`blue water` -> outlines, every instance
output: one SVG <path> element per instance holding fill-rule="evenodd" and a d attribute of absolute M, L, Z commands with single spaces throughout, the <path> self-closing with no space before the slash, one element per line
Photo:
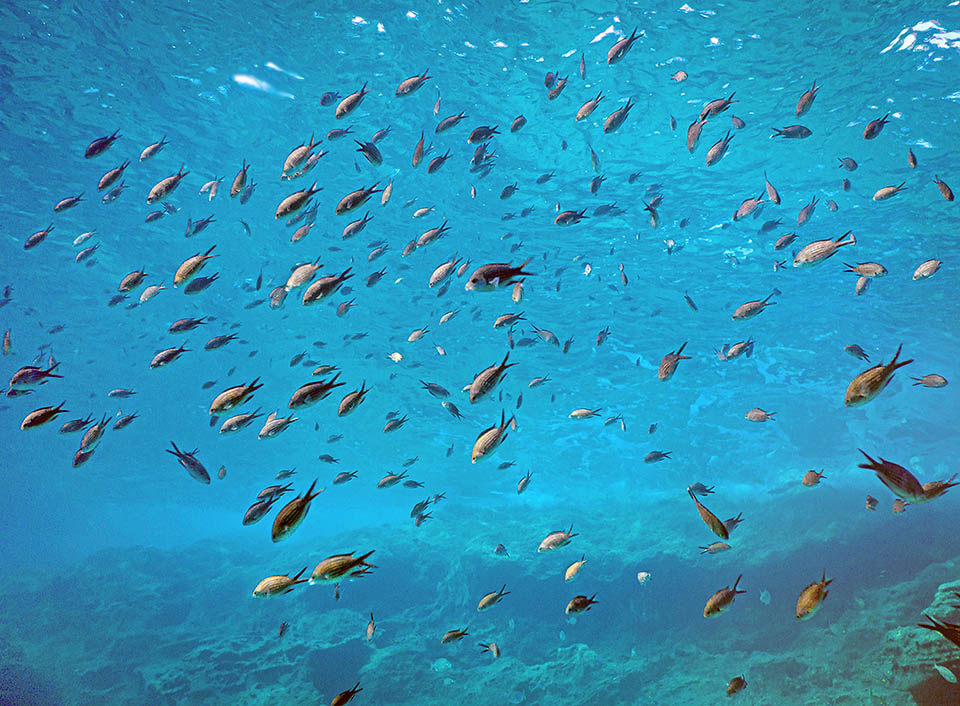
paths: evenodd
<path fill-rule="evenodd" d="M 918 627 L 923 612 L 960 622 L 937 588 L 960 579 L 959 490 L 894 516 L 892 494 L 861 463 L 858 447 L 907 467 L 924 483 L 957 473 L 958 205 L 943 199 L 932 178 L 960 188 L 960 5 L 895 2 L 864 5 L 500 3 L 94 3 L 7 3 L 0 7 L 0 217 L 3 247 L 0 327 L 12 336 L 0 375 L 54 359 L 62 377 L 0 404 L 3 492 L 0 496 L 0 704 L 325 704 L 360 681 L 356 704 L 704 704 L 724 699 L 729 680 L 744 674 L 748 687 L 735 698 L 748 704 L 960 704 L 960 689 L 933 670 L 936 663 L 960 672 L 960 650 Z M 286 413 L 289 398 L 319 364 L 337 365 L 343 385 L 273 440 L 257 440 L 261 419 L 237 435 L 220 436 L 207 411 L 217 392 L 259 377 L 264 386 L 241 410 Z M 241 526 L 242 514 L 278 471 L 295 467 L 294 491 L 325 487 L 299 529 L 281 544 L 270 541 L 274 510 L 256 526 Z M 303 585 L 269 601 L 250 596 L 261 578 L 312 568 L 329 554 L 371 551 L 376 570 L 339 588 Z M 304 308 L 297 290 L 275 311 L 263 301 L 297 265 L 320 257 L 320 277 L 352 267 L 355 276 L 324 304 Z M 855 342 L 876 362 L 889 361 L 899 344 L 912 363 L 869 405 L 846 409 L 843 390 L 867 365 L 842 350 Z M 511 289 L 467 292 L 463 283 L 480 264 L 528 260 L 523 303 L 511 302 Z M 70 465 L 81 436 L 57 433 L 63 421 L 139 414 L 125 430 L 109 430 L 87 465 Z M 703 502 L 723 520 L 744 513 L 725 554 L 699 554 L 713 540 L 684 489 L 697 481 L 716 488 Z M 314 227 L 299 243 L 274 213 L 281 199 L 318 181 Z M 313 133 L 330 153 L 295 183 L 279 179 L 285 156 Z M 202 275 L 220 278 L 195 297 L 170 286 L 180 262 L 217 245 Z M 812 269 L 790 267 L 796 249 L 852 230 L 858 241 Z M 472 405 L 461 388 L 510 350 L 513 366 L 488 399 Z M 518 424 L 491 458 L 471 464 L 471 446 L 504 409 Z M 183 165 L 190 173 L 167 201 L 180 210 L 148 224 L 147 192 Z M 469 132 L 479 125 L 498 125 L 489 174 L 470 173 Z M 798 594 L 824 572 L 834 581 L 818 615 L 803 623 L 793 617 Z M 695 153 L 686 150 L 686 130 L 705 103 L 735 93 L 736 102 L 705 125 Z M 378 194 L 351 216 L 333 213 L 342 195 L 377 182 L 394 190 L 385 207 Z M 701 617 L 708 597 L 740 576 L 745 595 L 715 621 Z M 343 121 L 319 101 L 325 92 L 353 93 L 366 83 L 371 93 Z M 99 176 L 128 159 L 125 192 L 104 206 L 96 189 Z M 764 192 L 764 173 L 783 199 L 736 223 L 730 218 L 741 202 Z M 166 452 L 172 442 L 196 453 L 214 480 L 199 484 Z M 426 286 L 431 272 L 455 254 L 472 264 L 444 290 Z M 859 297 L 844 265 L 873 261 L 888 270 Z M 70 413 L 34 430 L 18 428 L 29 411 L 64 401 Z M 774 305 L 746 323 L 730 319 L 734 309 L 777 290 Z M 127 300 L 108 306 L 123 276 L 142 267 L 149 275 Z M 669 382 L 656 379 L 659 360 L 686 341 L 686 356 Z M 636 26 L 643 33 L 621 63 L 606 65 L 608 49 Z M 579 536 L 553 553 L 535 551 L 546 534 L 572 525 Z M 364 381 L 372 390 L 354 414 L 339 419 L 336 404 Z M 377 168 L 353 144 L 388 126 Z M 228 192 L 244 160 L 256 189 L 245 205 Z M 447 220 L 450 232 L 404 257 L 406 243 Z M 716 349 L 752 337 L 753 356 L 720 362 Z M 603 119 L 629 99 L 636 103 L 618 131 L 604 135 Z M 191 350 L 166 368 L 148 368 L 157 351 L 182 344 Z M 376 489 L 379 478 L 402 470 L 424 487 Z M 84 160 L 87 144 L 118 129 L 122 136 L 103 155 Z M 464 416 L 458 421 L 420 383 L 440 383 Z M 805 140 L 770 139 L 771 129 L 798 123 L 813 131 Z M 409 97 L 394 97 L 398 83 L 429 68 L 429 80 Z M 706 168 L 706 151 L 730 130 L 735 136 L 721 162 Z M 489 612 L 477 613 L 478 600 L 505 584 L 510 594 Z M 343 226 L 368 211 L 374 217 L 359 236 L 341 241 Z M 563 229 L 553 223 L 558 210 L 585 210 L 589 219 Z M 796 102 L 815 81 L 822 87 L 808 113 L 797 119 Z M 910 279 L 915 267 L 933 257 L 944 263 L 926 282 Z M 546 72 L 570 77 L 558 99 L 547 100 Z M 210 317 L 187 335 L 166 332 L 173 320 Z M 599 601 L 578 617 L 563 612 L 578 593 Z M 912 386 L 910 378 L 935 373 L 950 381 L 944 389 Z M 575 122 L 576 109 L 602 91 L 605 97 L 587 121 Z M 419 528 L 409 508 L 443 492 Z M 889 123 L 873 141 L 862 138 L 867 123 L 889 112 Z M 525 312 L 509 336 L 492 322 L 507 312 Z M 438 120 L 465 111 L 469 117 L 449 132 L 434 134 Z M 754 424 L 743 417 L 754 406 L 775 413 L 775 421 Z M 820 200 L 811 221 L 798 228 L 797 213 L 815 196 Z M 50 224 L 56 227 L 40 245 L 25 251 L 25 239 Z M 165 135 L 169 145 L 141 164 L 140 151 Z M 417 169 L 410 160 L 422 130 L 429 150 Z M 212 352 L 203 343 L 228 332 L 240 339 Z M 216 219 L 194 238 L 183 237 L 188 221 Z M 554 332 L 567 351 L 540 341 L 532 326 Z M 873 193 L 903 181 L 907 190 L 882 202 Z M 398 432 L 381 431 L 392 413 L 410 419 Z M 57 201 L 82 192 L 76 208 L 54 214 Z M 814 489 L 799 484 L 810 468 L 826 474 Z M 212 202 L 200 187 L 219 176 L 225 179 Z M 468 627 L 464 641 L 441 645 L 442 634 Z M 656 229 L 643 204 L 661 195 Z M 584 555 L 577 580 L 564 583 L 564 570 Z M 569 413 L 599 407 L 599 417 L 574 422 Z M 436 174 L 426 164 L 449 150 L 452 157 Z M 793 231 L 797 241 L 778 253 L 772 243 Z M 139 305 L 145 285 L 168 287 Z M 371 642 L 363 635 L 372 610 L 378 627 Z M 479 650 L 480 641 L 501 647 L 498 660 Z M 333 486 L 336 473 L 355 470 L 357 479 Z M 642 462 L 654 450 L 672 453 L 661 463 Z M 838 156 L 857 160 L 856 172 L 839 169 Z M 351 126 L 347 138 L 327 140 L 329 130 Z M 94 257 L 76 264 L 79 250 L 95 245 Z M 529 471 L 533 480 L 521 496 L 515 485 Z"/>

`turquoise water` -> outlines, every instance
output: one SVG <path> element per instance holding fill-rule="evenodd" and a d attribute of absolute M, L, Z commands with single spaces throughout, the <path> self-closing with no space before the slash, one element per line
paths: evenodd
<path fill-rule="evenodd" d="M 958 206 L 944 199 L 932 178 L 959 187 L 960 9 L 955 3 L 804 6 L 740 3 L 597 6 L 589 3 L 81 3 L 6 3 L 0 10 L 0 178 L 3 252 L 0 328 L 11 332 L 1 374 L 55 360 L 60 378 L 0 403 L 4 490 L 0 498 L 0 704 L 325 704 L 360 681 L 356 704 L 702 704 L 724 699 L 729 680 L 743 674 L 748 686 L 733 698 L 748 704 L 960 704 L 960 692 L 934 666 L 960 673 L 960 651 L 937 634 L 915 627 L 924 614 L 960 623 L 952 591 L 960 591 L 959 490 L 893 515 L 894 496 L 862 463 L 858 448 L 907 467 L 924 483 L 957 473 Z M 287 400 L 319 364 L 336 365 L 343 383 L 273 440 L 257 439 L 263 418 L 235 435 L 219 435 L 207 412 L 217 393 L 259 377 L 264 386 L 239 410 L 288 413 Z M 268 601 L 251 597 L 261 578 L 313 568 L 330 554 L 371 551 L 374 570 L 339 587 L 304 584 Z M 272 543 L 270 525 L 289 493 L 255 526 L 240 522 L 261 489 L 280 481 L 302 495 L 316 478 L 323 491 L 291 537 Z M 297 265 L 319 258 L 319 277 L 352 268 L 353 278 L 325 302 L 304 308 L 297 289 L 275 310 L 265 301 Z M 865 407 L 844 407 L 846 385 L 873 363 L 889 361 L 900 344 L 909 364 Z M 530 259 L 522 303 L 511 302 L 511 287 L 469 292 L 464 285 L 477 266 Z M 87 464 L 71 466 L 82 435 L 57 432 L 66 420 L 138 413 L 124 430 L 109 429 Z M 315 225 L 303 239 L 274 215 L 280 200 L 317 180 Z M 685 490 L 698 481 L 716 490 L 700 500 L 723 520 L 743 514 L 724 554 L 700 555 L 715 540 Z M 171 286 L 179 263 L 216 245 L 202 276 L 220 277 L 192 297 Z M 314 134 L 329 153 L 296 182 L 279 179 L 286 155 Z M 802 245 L 850 231 L 857 241 L 814 268 L 790 266 Z M 488 398 L 472 405 L 462 388 L 509 351 L 513 366 Z M 166 201 L 179 210 L 147 223 L 147 192 L 183 165 L 189 173 Z M 471 464 L 473 442 L 504 412 L 517 423 L 491 457 Z M 489 173 L 470 172 L 471 130 L 497 124 Z M 696 152 L 687 152 L 685 131 L 708 101 L 734 95 L 736 102 L 705 125 Z M 833 582 L 817 616 L 797 622 L 796 598 L 824 572 Z M 375 183 L 394 186 L 386 206 L 377 195 L 350 216 L 334 214 L 342 196 Z M 708 597 L 740 576 L 743 593 L 719 619 L 702 617 Z M 888 272 L 860 295 L 842 263 L 880 262 Z M 171 443 L 196 454 L 213 479 L 199 484 L 166 452 Z M 97 180 L 126 159 L 125 192 L 102 205 Z M 730 219 L 742 201 L 764 193 L 764 174 L 782 198 L 739 221 Z M 428 287 L 431 272 L 455 255 L 472 263 L 446 287 Z M 30 411 L 64 402 L 70 413 L 36 429 L 18 428 Z M 775 304 L 748 322 L 730 319 L 737 307 L 773 292 Z M 606 64 L 607 51 L 636 26 L 642 35 L 619 64 Z M 337 417 L 339 400 L 364 382 L 371 392 L 351 416 Z M 389 126 L 377 167 L 354 144 Z M 546 534 L 572 526 L 578 536 L 555 552 L 536 551 Z M 245 204 L 228 192 L 244 162 L 256 187 Z M 148 276 L 124 301 L 110 305 L 124 276 L 143 267 Z M 366 83 L 370 91 L 352 115 L 336 120 L 336 104 Z M 405 244 L 447 221 L 449 233 L 404 257 Z M 752 337 L 753 355 L 721 362 L 714 351 Z M 635 105 L 619 130 L 604 135 L 603 120 L 630 99 Z M 381 477 L 403 470 L 423 488 L 376 488 Z M 671 380 L 657 380 L 660 359 L 687 343 Z M 183 344 L 191 350 L 164 368 L 149 369 L 158 351 Z M 119 129 L 120 137 L 104 154 L 85 160 L 86 145 Z M 735 136 L 721 162 L 705 167 L 706 152 L 729 131 Z M 457 420 L 420 382 L 441 384 L 463 416 Z M 400 82 L 429 68 L 429 79 L 409 97 L 394 96 Z M 771 139 L 771 129 L 800 124 L 813 131 L 806 139 Z M 570 77 L 559 98 L 547 100 L 546 72 Z M 193 332 L 169 334 L 170 323 L 185 317 L 209 317 Z M 580 615 L 564 614 L 571 598 L 596 595 L 597 604 Z M 815 81 L 821 88 L 808 113 L 797 119 L 796 103 Z M 477 612 L 479 599 L 504 585 L 510 593 L 489 611 Z M 919 264 L 936 257 L 943 266 L 927 281 L 910 278 Z M 944 389 L 911 385 L 910 378 L 936 373 L 948 379 Z M 559 207 L 590 217 L 566 228 L 553 224 Z M 444 492 L 418 527 L 410 507 Z M 365 231 L 343 241 L 343 227 L 370 211 Z M 864 140 L 865 125 L 889 112 L 889 122 L 873 140 Z M 597 112 L 578 123 L 577 108 L 603 91 Z M 492 323 L 509 312 L 525 314 L 509 334 Z M 436 123 L 463 110 L 470 117 L 439 135 Z M 906 190 L 887 200 L 873 201 L 876 190 L 905 182 Z M 797 214 L 814 196 L 820 200 L 810 221 L 797 227 Z M 428 150 L 418 168 L 410 162 L 422 130 Z M 211 226 L 185 239 L 188 223 L 213 215 Z M 764 424 L 744 419 L 752 407 L 776 413 Z M 84 192 L 77 207 L 54 214 L 55 203 Z M 30 250 L 23 243 L 51 223 L 55 230 Z M 237 341 L 205 351 L 209 338 L 234 333 Z M 147 161 L 138 156 L 163 136 L 169 144 Z M 813 468 L 826 477 L 813 489 L 799 482 Z M 573 582 L 563 572 L 582 555 L 587 560 Z M 660 195 L 657 228 L 643 205 Z M 449 150 L 451 159 L 432 175 L 426 165 Z M 441 645 L 443 634 L 462 627 L 467 638 Z M 404 427 L 384 434 L 388 418 L 406 415 Z M 533 327 L 555 333 L 560 347 L 542 341 Z M 780 252 L 772 245 L 790 232 L 799 238 Z M 651 451 L 671 452 L 667 461 L 643 463 Z M 225 178 L 213 200 L 200 187 Z M 500 658 L 481 651 L 478 642 L 498 644 Z M 167 287 L 140 304 L 146 285 Z M 853 157 L 857 171 L 840 169 L 838 157 Z M 870 365 L 843 350 L 861 345 Z M 580 407 L 600 415 L 573 421 Z"/>

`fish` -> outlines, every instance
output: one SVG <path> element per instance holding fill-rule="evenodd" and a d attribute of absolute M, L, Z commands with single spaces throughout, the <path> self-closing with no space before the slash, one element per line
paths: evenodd
<path fill-rule="evenodd" d="M 482 612 L 488 610 L 501 601 L 505 595 L 509 595 L 511 593 L 505 590 L 506 586 L 505 585 L 498 591 L 496 591 L 485 594 L 480 600 L 477 607 L 477 612 Z"/>
<path fill-rule="evenodd" d="M 308 567 L 304 567 L 295 576 L 291 577 L 288 575 L 276 575 L 267 577 L 263 579 L 258 583 L 253 592 L 253 597 L 258 598 L 270 598 L 281 595 L 284 595 L 292 591 L 296 585 L 307 582 L 309 580 L 300 578 Z"/>
<path fill-rule="evenodd" d="M 84 152 L 84 158 L 89 159 L 94 158 L 104 153 L 112 146 L 115 141 L 121 137 L 119 129 L 110 135 L 97 138 L 89 143 Z"/>
<path fill-rule="evenodd" d="M 725 540 L 729 539 L 729 530 L 725 523 L 721 522 L 714 513 L 713 513 L 701 503 L 692 490 L 688 490 L 689 495 L 695 504 L 702 520 L 720 539 Z"/>
<path fill-rule="evenodd" d="M 339 584 L 344 581 L 362 577 L 377 567 L 366 560 L 376 551 L 371 550 L 359 556 L 354 556 L 354 552 L 343 554 L 332 555 L 320 561 L 313 571 L 309 579 L 310 585 L 319 585 Z"/>
<path fill-rule="evenodd" d="M 478 643 L 481 648 L 481 652 L 489 652 L 495 659 L 499 657 L 501 653 L 500 649 L 494 641 L 489 643 Z"/>
<path fill-rule="evenodd" d="M 796 117 L 801 117 L 809 111 L 817 95 L 817 93 L 821 87 L 816 85 L 816 81 L 814 81 L 812 87 L 802 94 L 796 106 Z"/>
<path fill-rule="evenodd" d="M 859 464 L 858 467 L 874 471 L 878 479 L 900 498 L 906 501 L 921 503 L 928 499 L 923 487 L 911 472 L 898 464 L 879 457 L 879 461 L 872 458 L 861 449 L 858 449 L 868 462 Z"/>
<path fill-rule="evenodd" d="M 944 377 L 938 374 L 929 374 L 918 378 L 914 377 L 910 378 L 915 381 L 913 386 L 922 386 L 930 388 L 940 388 L 945 387 L 948 383 Z"/>
<path fill-rule="evenodd" d="M 565 609 L 565 614 L 578 614 L 590 610 L 591 606 L 599 602 L 595 600 L 596 594 L 595 592 L 592 596 L 588 597 L 584 595 L 578 595 L 571 599 Z"/>
<path fill-rule="evenodd" d="M 564 574 L 564 581 L 569 582 L 575 580 L 584 564 L 586 564 L 585 555 L 582 555 L 580 560 L 577 561 L 568 566 Z"/>
<path fill-rule="evenodd" d="M 937 272 L 942 264 L 940 260 L 936 258 L 925 261 L 918 266 L 913 273 L 912 278 L 914 281 L 918 281 L 927 279 Z"/>
<path fill-rule="evenodd" d="M 802 125 L 792 125 L 780 129 L 776 128 L 772 128 L 774 134 L 770 137 L 780 137 L 786 139 L 804 139 L 808 137 L 812 134 L 811 130 Z"/>
<path fill-rule="evenodd" d="M 747 687 L 747 683 L 743 675 L 735 677 L 728 683 L 726 691 L 727 696 L 733 696 Z"/>
<path fill-rule="evenodd" d="M 835 254 L 836 250 L 847 245 L 856 245 L 857 241 L 851 230 L 834 239 L 817 240 L 806 245 L 794 256 L 793 267 L 811 267 L 819 264 Z M 843 239 L 849 236 L 848 240 Z"/>
<path fill-rule="evenodd" d="M 573 532 L 573 525 L 566 531 L 552 531 L 543 539 L 537 549 L 538 553 L 553 551 L 569 544 L 573 537 L 579 536 L 579 534 Z"/>
<path fill-rule="evenodd" d="M 300 525 L 307 515 L 310 507 L 310 503 L 326 489 L 322 488 L 314 493 L 317 480 L 315 480 L 304 495 L 298 496 L 286 504 L 276 515 L 272 528 L 272 541 L 276 543 L 289 537 Z"/>
<path fill-rule="evenodd" d="M 510 354 L 509 350 L 501 363 L 492 365 L 477 374 L 469 387 L 469 400 L 471 404 L 481 401 L 484 398 L 496 387 L 506 374 L 506 370 L 514 365 L 507 362 Z"/>
<path fill-rule="evenodd" d="M 353 93 L 342 99 L 335 109 L 335 119 L 339 120 L 351 114 L 359 106 L 363 99 L 369 92 L 367 88 L 367 83 L 365 82 L 360 90 Z"/>
<path fill-rule="evenodd" d="M 935 175 L 933 180 L 944 199 L 949 202 L 954 201 L 954 195 L 951 189 L 944 181 L 940 179 L 939 175 Z"/>
<path fill-rule="evenodd" d="M 728 586 L 718 590 L 709 598 L 705 606 L 703 614 L 704 618 L 712 618 L 717 617 L 728 610 L 733 604 L 736 596 L 747 592 L 736 589 L 742 577 L 742 573 L 734 583 L 732 588 Z"/>
<path fill-rule="evenodd" d="M 331 702 L 331 706 L 343 706 L 353 699 L 356 694 L 364 689 L 360 686 L 359 680 L 355 685 L 355 686 L 347 690 L 338 693 Z"/>
<path fill-rule="evenodd" d="M 844 403 L 846 407 L 854 407 L 861 406 L 875 399 L 891 381 L 896 370 L 913 362 L 913 360 L 897 361 L 902 349 L 902 344 L 888 364 L 880 363 L 857 375 L 849 384 L 844 395 Z"/>
<path fill-rule="evenodd" d="M 675 373 L 680 361 L 686 359 L 693 359 L 689 356 L 681 355 L 687 344 L 685 341 L 677 350 L 664 355 L 658 367 L 658 371 L 657 375 L 659 380 L 664 382 L 670 380 Z"/>
<path fill-rule="evenodd" d="M 429 68 L 420 75 L 410 77 L 402 81 L 398 86 L 395 92 L 395 97 L 403 97 L 411 95 L 422 87 L 426 81 L 430 77 L 428 74 Z"/>
<path fill-rule="evenodd" d="M 468 635 L 468 628 L 461 629 L 456 629 L 448 631 L 441 637 L 441 644 L 448 644 L 460 641 L 461 640 Z"/>
<path fill-rule="evenodd" d="M 636 26 L 628 37 L 624 37 L 619 40 L 608 50 L 607 57 L 607 64 L 612 65 L 620 62 L 630 50 L 635 41 L 639 39 L 638 31 Z"/>
<path fill-rule="evenodd" d="M 823 602 L 829 594 L 827 587 L 832 581 L 832 579 L 826 579 L 825 570 L 819 582 L 815 581 L 803 589 L 798 599 L 796 607 L 796 618 L 801 621 L 810 619 L 818 612 Z"/>
<path fill-rule="evenodd" d="M 510 419 L 505 421 L 505 412 L 502 411 L 499 425 L 494 425 L 480 432 L 473 446 L 471 453 L 471 463 L 475 463 L 491 455 L 506 439 L 508 435 L 506 431 L 515 421 L 515 415 L 512 415 Z"/>
<path fill-rule="evenodd" d="M 494 263 L 482 265 L 471 274 L 465 286 L 466 291 L 489 292 L 509 285 L 513 285 L 515 278 L 523 276 L 531 276 L 535 273 L 528 272 L 522 269 L 532 261 L 528 258 L 518 266 L 513 266 L 507 263 Z"/>
<path fill-rule="evenodd" d="M 864 139 L 870 140 L 875 138 L 882 132 L 883 128 L 888 122 L 889 112 L 882 117 L 875 119 L 869 122 L 865 128 L 863 133 Z"/>
<path fill-rule="evenodd" d="M 196 457 L 198 449 L 188 452 L 184 452 L 179 449 L 175 443 L 171 441 L 172 450 L 165 450 L 177 458 L 180 464 L 189 474 L 194 479 L 204 484 L 209 484 L 211 480 L 209 473 L 200 461 Z M 83 443 L 80 450 L 84 450 Z"/>

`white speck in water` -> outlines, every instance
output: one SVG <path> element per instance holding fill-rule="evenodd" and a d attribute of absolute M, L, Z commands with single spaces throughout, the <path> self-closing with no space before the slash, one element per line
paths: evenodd
<path fill-rule="evenodd" d="M 369 23 L 363 18 L 359 16 L 356 16 L 351 20 L 353 24 L 358 25 L 365 25 Z"/>
<path fill-rule="evenodd" d="M 415 19 L 419 16 L 418 15 L 415 11 L 411 10 L 406 11 L 406 16 L 411 19 Z"/>
<path fill-rule="evenodd" d="M 765 605 L 770 605 L 771 601 L 771 593 L 765 589 L 760 592 L 760 601 Z"/>
<path fill-rule="evenodd" d="M 385 33 L 386 31 L 384 25 L 378 21 L 377 26 L 377 31 L 380 33 Z"/>

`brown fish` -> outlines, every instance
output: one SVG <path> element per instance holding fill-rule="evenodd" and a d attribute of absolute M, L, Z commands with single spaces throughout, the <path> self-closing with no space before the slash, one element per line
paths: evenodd
<path fill-rule="evenodd" d="M 723 138 L 709 148 L 706 158 L 706 166 L 712 166 L 720 161 L 726 153 L 729 144 L 734 136 L 728 130 L 724 138 Z"/>
<path fill-rule="evenodd" d="M 465 291 L 494 291 L 499 288 L 515 284 L 514 279 L 523 276 L 533 276 L 533 273 L 522 270 L 532 260 L 529 258 L 516 267 L 506 263 L 494 263 L 482 265 L 471 274 L 465 286 Z"/>
<path fill-rule="evenodd" d="M 372 195 L 381 191 L 378 187 L 378 182 L 367 188 L 361 188 L 348 194 L 341 199 L 336 207 L 335 211 L 337 215 L 342 215 L 350 212 L 358 208 L 366 202 Z"/>
<path fill-rule="evenodd" d="M 290 216 L 297 212 L 307 204 L 312 196 L 323 189 L 314 182 L 312 186 L 308 189 L 301 190 L 289 195 L 281 201 L 276 210 L 275 215 L 275 220 L 279 220 Z"/>
<path fill-rule="evenodd" d="M 808 112 L 814 101 L 820 88 L 816 84 L 815 80 L 812 87 L 803 94 L 798 101 L 796 108 L 796 116 L 799 118 Z"/>
<path fill-rule="evenodd" d="M 504 377 L 507 369 L 515 364 L 508 364 L 509 354 L 509 350 L 501 363 L 490 366 L 479 373 L 474 379 L 469 387 L 469 400 L 471 404 L 478 402 L 491 392 Z"/>
<path fill-rule="evenodd" d="M 896 495 L 905 500 L 913 502 L 922 503 L 928 499 L 921 484 L 911 472 L 898 464 L 879 457 L 879 461 L 872 458 L 861 449 L 857 449 L 867 458 L 867 463 L 858 464 L 858 467 L 874 471 L 878 479 Z"/>
<path fill-rule="evenodd" d="M 876 191 L 872 198 L 875 201 L 885 200 L 894 196 L 907 187 L 904 187 L 905 182 L 901 182 L 898 186 L 889 186 L 883 187 Z"/>
<path fill-rule="evenodd" d="M 726 692 L 727 696 L 732 696 L 743 690 L 748 685 L 743 675 L 733 678 L 728 684 Z"/>
<path fill-rule="evenodd" d="M 630 110 L 634 104 L 629 98 L 627 103 L 622 107 L 610 114 L 605 120 L 603 128 L 604 133 L 608 134 L 615 131 L 621 126 L 628 116 Z"/>
<path fill-rule="evenodd" d="M 820 608 L 828 593 L 827 586 L 833 581 L 826 579 L 824 570 L 821 581 L 809 584 L 801 593 L 798 599 L 796 607 L 796 618 L 799 620 L 806 620 L 814 616 Z"/>
<path fill-rule="evenodd" d="M 422 130 L 420 138 L 415 147 L 412 159 L 412 166 L 415 168 L 421 163 L 424 152 L 424 134 Z"/>
<path fill-rule="evenodd" d="M 703 614 L 705 618 L 710 618 L 717 617 L 731 607 L 737 595 L 747 593 L 736 589 L 743 575 L 739 575 L 732 588 L 728 586 L 716 591 L 708 600 L 705 606 Z"/>
<path fill-rule="evenodd" d="M 477 607 L 477 611 L 480 612 L 488 610 L 501 601 L 504 596 L 509 594 L 510 592 L 505 591 L 505 584 L 499 591 L 490 592 L 484 595 L 480 600 Z"/>
<path fill-rule="evenodd" d="M 724 540 L 729 539 L 729 530 L 723 522 L 699 501 L 695 494 L 692 490 L 688 490 L 688 493 L 695 503 L 699 513 L 704 522 L 717 536 Z"/>
<path fill-rule="evenodd" d="M 637 34 L 637 28 L 635 27 L 630 36 L 622 38 L 618 41 L 608 50 L 607 59 L 608 65 L 615 64 L 622 60 L 629 51 L 634 43 L 639 37 Z"/>
<path fill-rule="evenodd" d="M 191 172 L 183 172 L 183 166 L 182 164 L 177 174 L 169 176 L 156 183 L 150 190 L 147 199 L 147 204 L 152 204 L 165 199 L 179 186 L 181 180 Z"/>
<path fill-rule="evenodd" d="M 338 409 L 338 416 L 343 417 L 348 415 L 354 411 L 364 400 L 366 395 L 371 389 L 365 387 L 365 380 L 360 389 L 349 393 L 341 400 Z"/>
<path fill-rule="evenodd" d="M 395 93 L 395 97 L 403 97 L 412 94 L 420 88 L 430 76 L 428 75 L 429 69 L 427 69 L 421 75 L 410 77 L 402 81 L 398 86 Z"/>
<path fill-rule="evenodd" d="M 599 92 L 596 97 L 584 103 L 578 110 L 576 114 L 576 121 L 580 121 L 590 116 L 594 111 L 599 103 L 603 98 L 602 92 Z"/>
<path fill-rule="evenodd" d="M 369 92 L 366 81 L 360 90 L 349 95 L 342 100 L 338 105 L 335 112 L 335 118 L 338 120 L 344 118 L 356 109 L 360 105 L 365 95 Z"/>
<path fill-rule="evenodd" d="M 813 214 L 818 201 L 818 197 L 813 197 L 810 203 L 803 207 L 799 213 L 797 221 L 798 226 L 801 226 L 810 220 Z"/>
<path fill-rule="evenodd" d="M 699 115 L 699 120 L 702 121 L 705 119 L 726 111 L 732 103 L 739 102 L 732 99 L 736 92 L 733 92 L 731 96 L 725 99 L 716 99 L 707 103 L 701 111 Z"/>
<path fill-rule="evenodd" d="M 802 248 L 796 255 L 793 262 L 793 267 L 812 267 L 822 262 L 832 256 L 838 248 L 847 245 L 856 245 L 856 239 L 851 230 L 833 240 L 828 239 L 815 241 L 808 244 Z M 849 240 L 842 240 L 849 235 Z"/>
<path fill-rule="evenodd" d="M 285 505 L 276 516 L 272 528 L 272 541 L 276 543 L 290 536 L 304 520 L 308 513 L 311 501 L 324 491 L 323 488 L 313 493 L 317 479 L 311 485 L 305 495 L 296 497 Z"/>
<path fill-rule="evenodd" d="M 598 603 L 595 599 L 596 593 L 589 597 L 582 595 L 578 595 L 571 599 L 565 609 L 565 614 L 578 614 L 587 611 L 589 611 L 592 605 Z"/>
<path fill-rule="evenodd" d="M 690 124 L 687 133 L 687 147 L 689 152 L 693 153 L 697 148 L 703 126 L 710 121 L 706 120 L 698 120 Z"/>
<path fill-rule="evenodd" d="M 310 585 L 323 584 L 338 584 L 345 580 L 356 578 L 366 575 L 371 568 L 378 568 L 366 561 L 376 550 L 372 550 L 357 557 L 353 556 L 354 552 L 330 556 L 322 560 L 315 568 L 309 580 Z"/>
<path fill-rule="evenodd" d="M 500 425 L 494 425 L 482 431 L 478 436 L 473 446 L 471 454 L 471 462 L 474 463 L 487 457 L 493 453 L 506 439 L 508 435 L 505 430 L 516 422 L 513 414 L 510 419 L 505 421 L 505 412 L 502 410 Z"/>
<path fill-rule="evenodd" d="M 456 629 L 446 632 L 441 639 L 441 644 L 447 644 L 457 642 L 461 640 L 468 635 L 468 628 L 461 629 Z"/>
<path fill-rule="evenodd" d="M 776 287 L 765 299 L 746 302 L 738 307 L 732 315 L 732 319 L 736 321 L 748 320 L 758 315 L 768 306 L 776 304 L 776 302 L 769 301 L 773 296 L 782 294 Z"/>
<path fill-rule="evenodd" d="M 358 681 L 355 686 L 336 695 L 331 702 L 331 706 L 344 706 L 359 692 L 364 689 L 360 686 L 360 682 Z"/>
<path fill-rule="evenodd" d="M 879 135 L 882 132 L 883 128 L 889 121 L 887 119 L 890 113 L 886 113 L 882 118 L 876 119 L 867 124 L 864 131 L 864 139 L 873 139 Z"/>
<path fill-rule="evenodd" d="M 857 375 L 850 383 L 845 393 L 845 406 L 850 407 L 860 406 L 874 399 L 891 381 L 897 369 L 913 362 L 912 358 L 901 362 L 897 360 L 902 348 L 902 344 L 898 348 L 892 360 L 888 364 L 881 363 Z"/>
<path fill-rule="evenodd" d="M 260 581 L 255 588 L 253 592 L 253 596 L 259 598 L 270 598 L 291 592 L 297 584 L 308 582 L 308 579 L 301 579 L 300 576 L 306 571 L 307 567 L 304 567 L 299 573 L 292 577 L 288 575 L 280 575 L 270 576 Z"/>
<path fill-rule="evenodd" d="M 779 194 L 774 186 L 768 180 L 765 171 L 764 173 L 765 187 L 769 200 L 773 203 L 778 205 L 782 202 Z"/>
<path fill-rule="evenodd" d="M 686 359 L 691 359 L 691 357 L 682 355 L 682 352 L 688 342 L 684 342 L 677 350 L 664 355 L 658 367 L 658 379 L 662 381 L 667 381 L 672 378 L 677 368 L 679 361 Z"/>
<path fill-rule="evenodd" d="M 945 182 L 940 179 L 938 175 L 935 175 L 934 182 L 937 186 L 941 194 L 946 201 L 954 201 L 954 195 L 951 189 Z"/>

